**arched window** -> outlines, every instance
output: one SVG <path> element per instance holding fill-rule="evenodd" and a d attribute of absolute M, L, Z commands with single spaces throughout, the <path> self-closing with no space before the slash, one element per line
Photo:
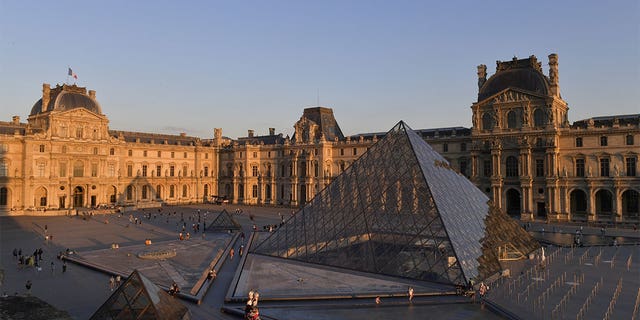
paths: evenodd
<path fill-rule="evenodd" d="M 6 206 L 8 203 L 8 190 L 6 187 L 2 187 L 1 189 L 0 187 L 0 206 Z"/>
<path fill-rule="evenodd" d="M 484 113 L 482 117 L 482 129 L 485 130 L 491 130 L 494 128 L 495 124 L 493 116 L 490 113 L 486 112 L 488 113 Z"/>
<path fill-rule="evenodd" d="M 545 126 L 547 122 L 547 118 L 545 112 L 540 108 L 536 108 L 533 114 L 534 118 L 534 126 L 539 127 Z"/>
<path fill-rule="evenodd" d="M 596 214 L 612 214 L 612 209 L 613 205 L 612 200 L 612 195 L 610 191 L 602 189 L 597 192 L 596 193 Z"/>
<path fill-rule="evenodd" d="M 518 175 L 518 159 L 514 156 L 508 156 L 506 160 L 506 176 L 509 177 L 517 177 Z"/>

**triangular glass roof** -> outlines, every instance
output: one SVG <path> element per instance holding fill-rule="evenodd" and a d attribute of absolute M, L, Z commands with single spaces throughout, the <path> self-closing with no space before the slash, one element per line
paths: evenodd
<path fill-rule="evenodd" d="M 207 228 L 207 230 L 215 231 L 228 230 L 237 230 L 241 229 L 241 225 L 237 222 L 233 218 L 224 208 Z"/>
<path fill-rule="evenodd" d="M 492 247 L 483 248 L 483 243 L 490 243 L 491 237 L 485 224 L 490 208 L 487 197 L 468 180 L 450 167 L 448 162 L 404 123 L 400 122 L 303 208 L 253 250 L 255 253 L 369 272 L 451 284 L 466 284 L 472 279 L 483 279 L 501 269 Z M 537 244 L 523 229 L 525 242 Z M 508 228 L 521 228 L 514 222 Z M 480 275 L 481 263 L 486 264 Z M 525 254 L 533 250 L 527 246 Z"/>
<path fill-rule="evenodd" d="M 181 319 L 183 320 L 190 319 L 190 314 L 187 308 L 175 298 L 171 296 L 148 279 L 140 274 L 136 269 L 116 290 L 98 310 L 94 314 L 90 319 L 93 320 L 155 319 L 162 320 Z"/>

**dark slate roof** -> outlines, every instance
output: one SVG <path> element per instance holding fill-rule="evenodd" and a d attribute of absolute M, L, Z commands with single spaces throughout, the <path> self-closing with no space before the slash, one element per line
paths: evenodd
<path fill-rule="evenodd" d="M 277 135 L 256 136 L 250 137 L 240 137 L 235 141 L 240 145 L 258 145 L 262 144 L 266 145 L 283 144 L 285 140 L 281 134 Z"/>
<path fill-rule="evenodd" d="M 168 145 L 182 145 L 186 146 L 193 145 L 199 140 L 199 138 L 190 136 L 176 135 L 159 134 L 151 133 L 135 132 L 114 130 L 109 130 L 110 136 L 118 138 L 123 135 L 125 142 L 137 142 L 139 138 L 139 143 L 150 143 L 159 144 L 163 144 L 166 140 Z"/>
<path fill-rule="evenodd" d="M 478 95 L 478 101 L 481 101 L 507 88 L 517 88 L 531 92 L 546 95 L 549 93 L 549 88 L 550 84 L 548 78 L 542 73 L 540 65 L 534 55 L 526 59 L 514 60 L 505 62 L 497 61 L 496 73 L 487 80 L 480 89 Z"/>
<path fill-rule="evenodd" d="M 573 128 L 587 128 L 591 121 L 595 127 L 612 127 L 615 122 L 622 126 L 631 125 L 640 125 L 640 114 L 629 114 L 627 115 L 619 115 L 603 116 L 593 117 L 576 121 L 572 125 Z"/>
<path fill-rule="evenodd" d="M 50 91 L 50 100 L 46 109 L 47 110 L 43 110 L 43 102 L 41 98 L 35 103 L 29 115 L 35 115 L 41 113 L 55 110 L 56 111 L 65 111 L 78 108 L 84 108 L 92 112 L 100 115 L 102 114 L 100 105 L 95 99 L 86 94 L 86 88 L 78 87 L 74 85 L 72 86 L 64 85 L 62 86 L 58 86 Z"/>
<path fill-rule="evenodd" d="M 455 136 L 471 136 L 471 129 L 463 127 L 457 126 L 459 127 L 451 127 L 437 128 L 423 129 L 413 130 L 423 138 L 436 138 L 436 133 L 438 133 L 438 137 L 452 137 L 455 130 Z M 386 132 L 377 132 L 373 133 L 366 133 L 358 134 L 350 136 L 351 140 L 358 140 L 362 136 L 366 140 L 371 140 L 375 135 L 377 138 L 381 138 L 385 136 Z"/>
<path fill-rule="evenodd" d="M 20 135 L 24 135 L 25 134 L 27 125 L 22 123 L 18 124 L 14 124 L 13 122 L 8 122 L 0 121 L 0 134 L 7 135 L 14 135 L 17 129 Z"/>

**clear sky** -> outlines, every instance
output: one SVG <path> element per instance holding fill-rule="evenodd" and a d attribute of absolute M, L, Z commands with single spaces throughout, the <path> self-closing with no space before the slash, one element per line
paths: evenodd
<path fill-rule="evenodd" d="M 246 136 L 247 129 L 255 129 L 257 134 L 267 134 L 269 126 L 290 135 L 305 106 L 315 106 L 319 90 L 320 104 L 332 108 L 344 134 L 385 131 L 402 119 L 415 129 L 471 125 L 471 105 L 477 98 L 476 65 L 487 64 L 491 76 L 495 71 L 495 61 L 536 55 L 548 75 L 547 54 L 558 53 L 561 94 L 569 104 L 569 121 L 602 115 L 640 113 L 640 8 L 638 0 L 606 1 L 279 1 L 26 1 L 0 0 L 0 120 L 7 121 L 17 114 L 25 121 L 34 103 L 41 97 L 42 83 L 65 83 L 69 65 L 78 74 L 77 84 L 97 91 L 97 98 L 113 129 L 175 134 L 182 132 L 205 138 L 213 136 L 213 128 L 222 126 L 224 136 Z"/>

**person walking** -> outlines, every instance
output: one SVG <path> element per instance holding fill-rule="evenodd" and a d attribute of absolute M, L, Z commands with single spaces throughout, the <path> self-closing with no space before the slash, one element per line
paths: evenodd
<path fill-rule="evenodd" d="M 31 290 L 32 284 L 31 280 L 27 280 L 25 284 L 25 286 L 27 290 L 27 295 L 30 295 L 31 294 Z"/>
<path fill-rule="evenodd" d="M 233 247 L 232 249 L 231 247 L 231 249 L 229 253 L 230 257 L 230 260 L 233 260 L 235 252 Z"/>
<path fill-rule="evenodd" d="M 109 280 L 109 283 L 110 291 L 113 291 L 115 286 L 115 279 L 112 275 Z"/>
<path fill-rule="evenodd" d="M 244 245 L 241 245 L 239 249 L 239 256 L 242 257 L 244 248 Z"/>
<path fill-rule="evenodd" d="M 66 261 L 63 261 L 62 268 L 62 272 L 65 273 L 67 268 Z"/>
<path fill-rule="evenodd" d="M 55 270 L 55 265 L 53 261 L 51 263 L 51 273 L 54 274 Z"/>
<path fill-rule="evenodd" d="M 115 283 L 116 287 L 119 287 L 121 284 L 121 276 L 119 275 L 117 275 L 115 279 Z"/>
<path fill-rule="evenodd" d="M 414 297 L 414 291 L 413 287 L 409 286 L 408 292 L 409 302 L 411 303 Z"/>

